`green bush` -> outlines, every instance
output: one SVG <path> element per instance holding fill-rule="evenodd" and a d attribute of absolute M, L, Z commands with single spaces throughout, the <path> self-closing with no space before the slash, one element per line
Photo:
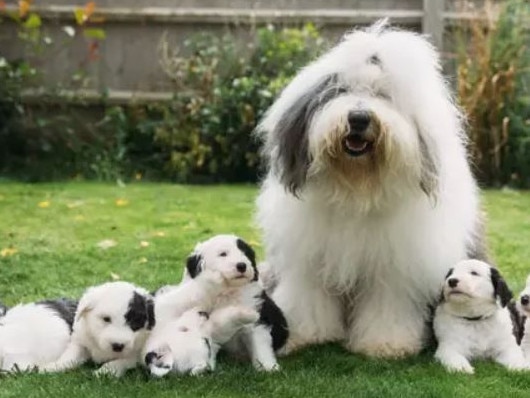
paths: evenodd
<path fill-rule="evenodd" d="M 457 44 L 458 90 L 460 102 L 466 112 L 469 122 L 471 154 L 476 173 L 480 181 L 486 186 L 497 186 L 510 185 L 518 187 L 530 187 L 530 50 L 530 32 L 527 27 L 530 16 L 530 4 L 521 0 L 507 0 L 495 13 L 494 2 L 486 2 L 483 12 L 478 12 L 475 19 L 466 20 L 457 34 Z"/>
<path fill-rule="evenodd" d="M 230 33 L 222 37 L 211 34 L 199 34 L 184 42 L 178 51 L 188 55 L 180 57 L 168 48 L 165 39 L 160 42 L 160 59 L 165 71 L 174 83 L 174 94 L 172 100 L 146 105 L 136 104 L 120 107 L 105 107 L 102 97 L 103 115 L 95 118 L 81 106 L 44 104 L 15 118 L 19 127 L 11 129 L 9 134 L 0 136 L 0 148 L 4 144 L 9 154 L 0 160 L 0 173 L 31 180 L 66 178 L 74 176 L 104 180 L 127 179 L 139 174 L 149 179 L 161 179 L 182 182 L 255 181 L 258 174 L 258 144 L 251 135 L 258 121 L 279 92 L 301 67 L 317 56 L 323 50 L 324 42 L 312 24 L 299 29 L 290 28 L 276 29 L 271 26 L 256 30 L 254 39 L 246 44 Z M 15 92 L 13 104 L 20 99 Z"/>

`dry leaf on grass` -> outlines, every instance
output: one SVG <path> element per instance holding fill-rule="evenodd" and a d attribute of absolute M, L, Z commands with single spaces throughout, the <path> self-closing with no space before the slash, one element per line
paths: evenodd
<path fill-rule="evenodd" d="M 98 247 L 101 249 L 106 250 L 110 248 L 114 247 L 118 244 L 117 243 L 115 240 L 111 239 L 106 239 L 97 243 L 97 247 Z"/>

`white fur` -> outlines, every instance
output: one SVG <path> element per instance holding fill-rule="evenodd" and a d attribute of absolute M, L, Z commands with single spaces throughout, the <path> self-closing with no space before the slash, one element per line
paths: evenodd
<path fill-rule="evenodd" d="M 147 363 L 149 354 L 157 359 L 151 359 L 147 365 L 152 376 L 163 377 L 171 371 L 178 374 L 184 374 L 199 375 L 208 370 L 214 370 L 217 351 L 220 345 L 232 338 L 240 329 L 248 324 L 256 322 L 259 314 L 249 309 L 234 307 L 228 307 L 215 311 L 207 317 L 197 309 L 189 310 L 176 319 L 155 327 L 148 339 L 143 353 Z"/>
<path fill-rule="evenodd" d="M 530 368 L 525 360 L 521 347 L 517 345 L 516 339 L 513 333 L 513 326 L 509 311 L 498 302 L 494 294 L 494 288 L 492 284 L 489 265 L 478 260 L 467 260 L 458 263 L 451 274 L 444 283 L 442 303 L 437 307 L 434 320 L 434 330 L 438 342 L 438 346 L 435 357 L 448 371 L 474 373 L 470 360 L 480 358 L 494 360 L 511 370 L 524 370 Z M 449 280 L 457 281 L 457 286 L 451 286 Z M 475 320 L 476 316 L 481 319 Z"/>
<path fill-rule="evenodd" d="M 134 332 L 126 323 L 125 316 L 128 310 L 129 303 L 135 292 L 147 298 L 149 294 L 143 289 L 127 282 L 110 282 L 101 285 L 89 288 L 80 299 L 73 326 L 71 341 L 63 355 L 56 361 L 48 364 L 40 370 L 47 372 L 54 372 L 63 371 L 77 367 L 89 360 L 102 365 L 96 373 L 99 375 L 108 374 L 119 377 L 123 375 L 128 369 L 133 368 L 138 364 L 141 352 L 149 332 L 145 326 Z M 124 344 L 123 352 L 115 352 L 111 344 Z M 110 318 L 110 322 L 105 321 L 106 317 Z"/>
<path fill-rule="evenodd" d="M 8 310 L 6 315 L 0 318 L 0 369 L 5 371 L 20 370 L 28 370 L 40 366 L 58 359 L 65 350 L 70 340 L 70 327 L 55 311 L 42 304 L 31 303 L 18 305 Z"/>
<path fill-rule="evenodd" d="M 256 276 L 252 262 L 237 246 L 238 237 L 233 235 L 217 235 L 196 245 L 193 254 L 201 257 L 200 265 L 202 272 L 220 272 L 226 283 L 225 289 L 217 296 L 208 309 L 213 313 L 235 306 L 253 309 L 259 309 L 261 302 L 260 297 L 263 289 L 260 283 L 254 280 Z M 219 337 L 214 339 L 220 346 L 237 355 L 245 354 L 249 356 L 255 368 L 259 370 L 270 371 L 280 370 L 272 345 L 270 330 L 266 326 L 254 323 L 245 327 L 232 336 L 228 332 L 222 342 Z M 245 272 L 239 272 L 236 267 L 238 263 L 243 263 L 247 266 Z M 184 280 L 188 280 L 190 276 L 186 269 L 184 275 Z"/>
<path fill-rule="evenodd" d="M 286 315 L 291 330 L 287 351 L 312 343 L 342 340 L 350 350 L 376 356 L 396 357 L 416 353 L 422 348 L 426 335 L 427 306 L 437 297 L 440 281 L 451 265 L 466 257 L 466 247 L 475 238 L 478 216 L 477 189 L 467 162 L 460 117 L 441 75 L 438 57 L 433 47 L 422 37 L 414 33 L 389 29 L 380 24 L 367 30 L 360 30 L 346 35 L 340 44 L 301 71 L 281 94 L 259 126 L 265 141 L 265 152 L 271 165 L 257 201 L 257 220 L 263 231 L 267 260 L 280 280 L 272 297 Z M 348 92 L 330 101 L 309 120 L 307 133 L 310 164 L 305 182 L 296 196 L 286 189 L 277 172 L 283 167 L 278 157 L 280 143 L 275 133 L 285 114 L 324 77 L 335 73 L 339 78 L 338 84 L 348 88 Z M 340 175 L 324 155 L 346 129 L 345 118 L 351 110 L 367 110 L 381 127 L 381 136 L 386 145 L 385 162 L 379 165 L 378 174 L 367 172 L 369 165 L 365 157 L 346 159 L 343 154 L 333 153 L 329 155 L 347 163 L 352 176 Z M 420 134 L 433 156 L 438 171 L 429 182 L 434 185 L 428 196 L 420 189 L 420 180 L 424 169 L 420 161 Z M 380 65 L 369 61 L 374 53 L 380 59 Z M 356 176 L 357 168 L 366 171 Z"/>
<path fill-rule="evenodd" d="M 521 346 L 523 350 L 526 359 L 530 362 L 530 303 L 525 301 L 524 305 L 521 299 L 525 296 L 530 300 L 530 275 L 527 277 L 525 289 L 520 293 L 517 303 L 517 309 L 520 315 L 524 317 L 524 333 L 521 342 Z"/>

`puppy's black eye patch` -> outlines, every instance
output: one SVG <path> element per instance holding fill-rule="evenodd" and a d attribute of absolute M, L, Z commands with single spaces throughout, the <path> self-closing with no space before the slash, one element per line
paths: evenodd
<path fill-rule="evenodd" d="M 221 252 L 219 254 L 220 257 L 226 257 L 228 253 L 225 251 Z"/>
<path fill-rule="evenodd" d="M 103 322 L 107 323 L 111 323 L 112 320 L 110 316 L 103 316 L 100 318 L 104 321 Z"/>
<path fill-rule="evenodd" d="M 480 275 L 475 271 L 471 271 L 471 275 L 478 276 Z"/>

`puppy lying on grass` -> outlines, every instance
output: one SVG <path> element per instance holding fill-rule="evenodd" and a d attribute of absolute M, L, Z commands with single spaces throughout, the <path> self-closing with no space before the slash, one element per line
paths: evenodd
<path fill-rule="evenodd" d="M 513 317 L 514 307 L 509 305 L 513 295 L 497 269 L 481 261 L 475 260 L 466 260 L 458 263 L 449 272 L 445 280 L 441 301 L 435 311 L 434 324 L 434 332 L 439 344 L 434 357 L 449 371 L 458 372 L 475 373 L 470 361 L 474 359 L 492 359 L 511 370 L 525 370 L 529 369 L 521 348 L 517 343 L 513 330 L 517 330 L 517 317 Z"/>
<path fill-rule="evenodd" d="M 69 343 L 77 302 L 67 299 L 58 299 L 18 305 L 10 309 L 0 303 L 0 370 L 6 371 L 23 370 L 30 370 L 34 368 L 56 360 L 62 355 Z"/>

